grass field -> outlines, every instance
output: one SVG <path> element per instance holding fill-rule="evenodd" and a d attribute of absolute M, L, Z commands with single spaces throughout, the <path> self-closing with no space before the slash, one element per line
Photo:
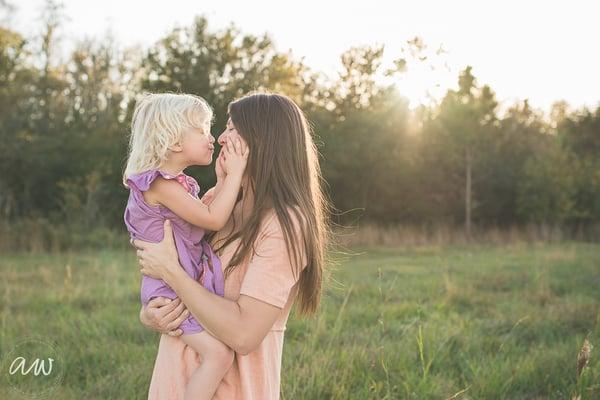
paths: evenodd
<path fill-rule="evenodd" d="M 572 399 L 576 393 L 583 399 L 600 399 L 600 244 L 565 243 L 561 244 L 390 249 L 356 249 L 340 255 L 324 297 L 320 314 L 311 320 L 301 320 L 292 315 L 288 323 L 282 373 L 282 399 Z M 107 251 L 88 253 L 2 255 L 0 259 L 0 353 L 4 358 L 20 339 L 33 335 L 56 343 L 64 377 L 51 399 L 145 399 L 159 336 L 142 328 L 137 319 L 139 308 L 139 277 L 133 252 Z M 596 348 L 581 376 L 577 378 L 577 357 L 586 336 Z M 27 399 L 8 387 L 5 369 L 0 377 L 0 399 Z"/>

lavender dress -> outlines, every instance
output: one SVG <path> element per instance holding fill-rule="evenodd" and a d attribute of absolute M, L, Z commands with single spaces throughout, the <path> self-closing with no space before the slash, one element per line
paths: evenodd
<path fill-rule="evenodd" d="M 148 190 L 152 182 L 159 176 L 168 179 L 176 179 L 193 196 L 197 198 L 200 189 L 195 179 L 184 174 L 175 176 L 159 170 L 151 170 L 131 176 L 126 180 L 130 189 L 130 193 L 124 216 L 125 224 L 132 238 L 155 243 L 162 241 L 164 234 L 164 219 L 170 219 L 180 263 L 189 276 L 197 281 L 202 275 L 202 284 L 208 291 L 224 296 L 224 283 L 220 260 L 204 238 L 205 230 L 189 223 L 179 217 L 166 207 L 159 205 L 151 205 L 145 202 L 142 192 Z M 163 281 L 143 275 L 141 286 L 141 302 L 145 305 L 153 298 L 161 296 L 173 299 L 177 297 L 174 291 Z M 184 335 L 202 332 L 204 328 L 190 315 L 180 326 Z"/>

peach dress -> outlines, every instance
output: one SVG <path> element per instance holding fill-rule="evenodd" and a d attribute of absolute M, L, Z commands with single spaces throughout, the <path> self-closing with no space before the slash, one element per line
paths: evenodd
<path fill-rule="evenodd" d="M 243 294 L 273 305 L 281 309 L 280 315 L 257 349 L 246 355 L 235 354 L 234 363 L 221 382 L 212 400 L 275 400 L 280 398 L 280 378 L 284 337 L 287 321 L 297 289 L 297 281 L 291 271 L 291 261 L 285 246 L 282 230 L 274 212 L 270 212 L 264 218 L 257 238 L 255 255 L 247 262 L 238 266 L 225 280 L 224 297 L 235 301 Z M 189 378 L 199 364 L 200 357 L 179 338 L 162 334 L 149 389 L 148 400 L 183 400 L 185 388 Z M 237 240 L 226 247 L 219 255 L 223 266 L 227 266 L 238 244 Z M 230 232 L 231 219 L 221 232 Z M 302 254 L 302 266 L 306 265 L 305 254 Z M 239 203 L 233 213 L 239 212 Z M 239 227 L 240 219 L 236 216 L 236 222 Z"/>

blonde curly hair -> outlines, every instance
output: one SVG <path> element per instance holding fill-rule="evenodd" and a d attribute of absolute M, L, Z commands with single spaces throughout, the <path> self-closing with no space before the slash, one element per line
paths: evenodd
<path fill-rule="evenodd" d="M 131 176 L 152 169 L 158 168 L 166 161 L 170 147 L 180 142 L 186 128 L 202 128 L 208 135 L 213 116 L 213 111 L 206 101 L 201 97 L 189 94 L 159 93 L 146 93 L 138 100 L 133 114 L 127 162 L 123 175 L 123 184 L 128 187 L 126 181 Z"/>

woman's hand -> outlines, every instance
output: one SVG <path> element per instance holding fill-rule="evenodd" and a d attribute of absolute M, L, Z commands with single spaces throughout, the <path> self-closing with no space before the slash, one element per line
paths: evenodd
<path fill-rule="evenodd" d="M 140 310 L 140 321 L 147 329 L 177 337 L 183 334 L 182 330 L 178 328 L 183 321 L 189 316 L 189 312 L 179 298 L 173 300 L 163 297 L 158 297 L 153 299 L 144 307 Z"/>
<path fill-rule="evenodd" d="M 243 175 L 246 167 L 249 154 L 248 145 L 239 137 L 238 137 L 228 139 L 224 146 L 225 153 L 224 154 L 223 166 L 227 174 L 239 174 L 239 177 Z"/>
<path fill-rule="evenodd" d="M 179 263 L 178 256 L 170 221 L 166 220 L 164 224 L 164 236 L 162 241 L 158 243 L 152 243 L 136 240 L 132 242 L 137 249 L 137 255 L 140 267 L 140 272 L 150 277 L 163 280 L 168 283 L 168 279 L 174 275 L 181 272 L 185 273 Z"/>

